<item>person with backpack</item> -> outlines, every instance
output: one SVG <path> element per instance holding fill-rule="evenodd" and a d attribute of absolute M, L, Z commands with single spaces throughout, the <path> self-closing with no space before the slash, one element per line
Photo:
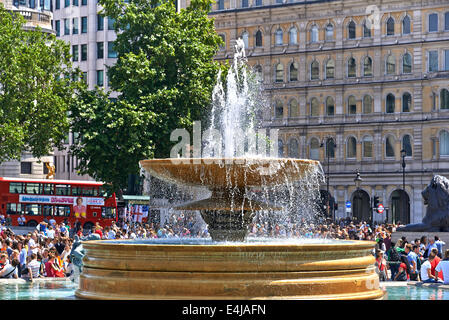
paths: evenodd
<path fill-rule="evenodd" d="M 395 246 L 396 244 L 397 243 L 393 242 L 392 241 L 390 249 L 387 252 L 387 264 L 389 267 L 391 279 L 392 280 L 394 279 L 399 269 L 400 261 L 400 255 Z"/>
<path fill-rule="evenodd" d="M 409 279 L 408 267 L 407 265 L 408 263 L 407 258 L 405 255 L 401 255 L 400 258 L 401 262 L 397 273 L 393 279 L 395 281 L 408 281 Z"/>

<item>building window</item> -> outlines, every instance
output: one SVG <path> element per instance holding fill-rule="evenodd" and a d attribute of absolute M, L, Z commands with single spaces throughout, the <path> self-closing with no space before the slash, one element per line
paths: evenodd
<path fill-rule="evenodd" d="M 318 80 L 319 78 L 319 62 L 315 60 L 311 64 L 311 80 Z"/>
<path fill-rule="evenodd" d="M 395 111 L 395 96 L 391 93 L 387 95 L 386 100 L 386 113 L 394 113 Z"/>
<path fill-rule="evenodd" d="M 411 94 L 406 92 L 406 93 L 403 94 L 402 99 L 402 112 L 410 112 L 411 108 L 411 102 L 412 104 L 411 98 Z"/>
<path fill-rule="evenodd" d="M 295 118 L 299 117 L 299 105 L 296 99 L 292 99 L 290 102 L 289 107 L 289 115 L 291 118 Z"/>
<path fill-rule="evenodd" d="M 385 156 L 388 157 L 395 157 L 394 146 L 394 138 L 391 136 L 387 136 L 387 137 L 385 141 Z"/>
<path fill-rule="evenodd" d="M 367 136 L 363 138 L 362 145 L 363 157 L 366 158 L 372 158 L 373 156 L 373 139 L 371 136 Z"/>
<path fill-rule="evenodd" d="M 263 38 L 262 33 L 259 29 L 256 33 L 255 37 L 255 41 L 256 47 L 262 47 L 263 45 Z"/>
<path fill-rule="evenodd" d="M 405 53 L 403 57 L 402 71 L 405 75 L 406 74 L 412 73 L 412 57 L 409 53 Z"/>
<path fill-rule="evenodd" d="M 82 44 L 81 47 L 81 61 L 87 61 L 87 44 Z"/>
<path fill-rule="evenodd" d="M 97 59 L 103 59 L 104 57 L 104 43 L 102 42 L 97 42 Z"/>
<path fill-rule="evenodd" d="M 410 135 L 404 135 L 402 139 L 402 149 L 406 150 L 405 151 L 406 156 L 410 157 L 412 156 L 412 152 L 411 137 Z"/>
<path fill-rule="evenodd" d="M 256 6 L 262 6 L 263 4 L 262 0 L 256 0 L 255 3 Z"/>
<path fill-rule="evenodd" d="M 354 21 L 350 21 L 348 25 L 348 39 L 355 39 L 356 37 L 356 25 Z"/>
<path fill-rule="evenodd" d="M 310 104 L 310 115 L 313 116 L 319 116 L 320 112 L 319 107 L 319 102 L 317 98 L 312 98 Z"/>
<path fill-rule="evenodd" d="M 325 40 L 328 41 L 333 41 L 334 39 L 334 28 L 332 24 L 330 23 L 326 26 L 325 33 Z"/>
<path fill-rule="evenodd" d="M 218 10 L 224 10 L 224 0 L 218 0 L 217 3 Z"/>
<path fill-rule="evenodd" d="M 326 100 L 326 115 L 329 116 L 333 116 L 335 113 L 335 106 L 334 99 L 332 97 L 328 97 Z"/>
<path fill-rule="evenodd" d="M 104 71 L 102 70 L 97 70 L 97 86 L 102 87 L 103 87 L 104 83 Z"/>
<path fill-rule="evenodd" d="M 367 24 L 367 23 L 366 19 L 363 24 L 363 37 L 366 38 L 371 38 L 372 35 L 371 30 L 371 24 Z"/>
<path fill-rule="evenodd" d="M 428 71 L 431 72 L 437 72 L 439 68 L 438 67 L 438 51 L 429 51 L 428 54 Z"/>
<path fill-rule="evenodd" d="M 278 63 L 275 68 L 275 82 L 283 82 L 284 80 L 284 69 L 282 64 L 280 63 Z"/>
<path fill-rule="evenodd" d="M 83 72 L 81 78 L 82 82 L 83 80 L 85 84 L 88 84 L 88 74 L 87 72 Z"/>
<path fill-rule="evenodd" d="M 387 58 L 386 61 L 386 74 L 389 75 L 394 75 L 396 71 L 395 66 L 396 63 L 395 58 L 391 53 Z"/>
<path fill-rule="evenodd" d="M 72 3 L 74 6 L 79 6 L 79 4 L 78 0 L 73 0 Z"/>
<path fill-rule="evenodd" d="M 55 26 L 56 36 L 59 37 L 60 35 L 60 20 L 56 20 L 55 22 Z"/>
<path fill-rule="evenodd" d="M 434 13 L 432 14 L 430 14 L 428 18 L 428 32 L 437 32 L 438 30 L 438 14 Z"/>
<path fill-rule="evenodd" d="M 296 45 L 298 43 L 297 38 L 297 29 L 294 27 L 292 27 L 289 31 L 289 44 Z"/>
<path fill-rule="evenodd" d="M 353 137 L 349 137 L 347 141 L 346 148 L 346 152 L 347 158 L 356 158 L 356 149 L 357 143 L 355 138 Z"/>
<path fill-rule="evenodd" d="M 372 69 L 372 59 L 369 57 L 365 57 L 364 59 L 364 63 L 363 67 L 364 75 L 365 77 L 374 75 L 373 74 Z"/>
<path fill-rule="evenodd" d="M 69 19 L 64 19 L 64 35 L 70 35 L 70 23 Z"/>
<path fill-rule="evenodd" d="M 315 25 L 314 24 L 311 28 L 310 33 L 310 41 L 313 43 L 318 42 L 318 27 Z"/>
<path fill-rule="evenodd" d="M 298 81 L 298 64 L 294 62 L 290 64 L 290 81 Z"/>
<path fill-rule="evenodd" d="M 439 135 L 440 149 L 440 155 L 447 156 L 449 155 L 449 132 L 444 130 L 442 130 Z"/>
<path fill-rule="evenodd" d="M 276 99 L 275 108 L 275 118 L 280 119 L 284 118 L 283 117 L 284 110 L 283 109 L 283 105 L 281 101 L 277 100 Z"/>
<path fill-rule="evenodd" d="M 108 58 L 117 58 L 117 52 L 116 52 L 114 47 L 114 43 L 113 41 L 109 41 L 108 44 Z"/>
<path fill-rule="evenodd" d="M 220 44 L 219 49 L 221 50 L 225 50 L 226 46 L 226 39 L 224 34 L 221 34 L 219 35 L 222 41 L 222 44 Z"/>
<path fill-rule="evenodd" d="M 288 155 L 290 158 L 299 158 L 299 145 L 297 140 L 295 139 L 291 139 L 289 142 L 289 146 Z"/>
<path fill-rule="evenodd" d="M 104 29 L 104 17 L 102 15 L 98 14 L 97 15 L 97 30 L 99 31 L 103 31 Z"/>
<path fill-rule="evenodd" d="M 72 45 L 72 61 L 79 61 L 79 46 L 77 45 Z"/>
<path fill-rule="evenodd" d="M 373 112 L 373 98 L 369 95 L 365 95 L 363 99 L 363 112 L 364 114 L 368 114 Z"/>
<path fill-rule="evenodd" d="M 55 8 L 56 10 L 60 9 L 60 0 L 55 0 Z"/>
<path fill-rule="evenodd" d="M 246 31 L 242 33 L 242 37 L 241 35 L 244 44 L 244 48 L 247 49 L 249 48 L 249 36 L 248 31 L 247 33 Z"/>
<path fill-rule="evenodd" d="M 108 17 L 108 30 L 114 30 L 114 27 L 115 19 Z"/>
<path fill-rule="evenodd" d="M 355 97 L 351 95 L 348 99 L 348 113 L 353 115 L 357 113 L 357 108 L 356 99 Z"/>
<path fill-rule="evenodd" d="M 449 91 L 446 89 L 442 89 L 440 92 L 440 109 L 449 109 Z"/>
<path fill-rule="evenodd" d="M 242 0 L 241 4 L 242 8 L 245 8 L 249 6 L 248 0 Z"/>
<path fill-rule="evenodd" d="M 280 139 L 278 139 L 278 158 L 283 158 L 284 156 L 284 145 L 282 140 Z"/>
<path fill-rule="evenodd" d="M 254 72 L 256 73 L 257 80 L 259 81 L 263 81 L 263 76 L 262 67 L 260 65 L 256 65 L 254 68 Z"/>
<path fill-rule="evenodd" d="M 350 59 L 349 57 L 347 68 L 347 75 L 349 78 L 356 77 L 356 62 L 355 58 L 351 57 Z"/>
<path fill-rule="evenodd" d="M 77 28 L 79 28 L 78 25 L 78 18 L 73 18 L 72 21 L 72 34 L 78 34 L 79 29 Z"/>
<path fill-rule="evenodd" d="M 69 7 L 70 5 L 70 0 L 65 0 L 64 5 L 65 7 Z"/>
<path fill-rule="evenodd" d="M 81 17 L 81 33 L 87 33 L 88 29 L 88 22 L 87 17 Z"/>
<path fill-rule="evenodd" d="M 335 61 L 331 59 L 329 60 L 328 60 L 325 66 L 326 66 L 326 79 L 334 79 L 335 75 Z"/>
<path fill-rule="evenodd" d="M 333 138 L 328 138 L 326 141 L 326 155 L 330 158 L 335 158 L 335 143 Z"/>
<path fill-rule="evenodd" d="M 395 33 L 395 22 L 392 16 L 387 20 L 386 25 L 386 35 L 389 36 L 393 36 Z"/>
<path fill-rule="evenodd" d="M 409 16 L 405 16 L 402 22 L 402 34 L 406 35 L 411 33 L 411 23 L 410 18 Z"/>
<path fill-rule="evenodd" d="M 445 31 L 448 31 L 449 29 L 449 12 L 446 12 L 445 15 Z"/>
<path fill-rule="evenodd" d="M 32 172 L 32 162 L 21 162 L 20 165 L 21 165 L 21 169 L 20 173 L 23 174 L 31 174 Z"/>
<path fill-rule="evenodd" d="M 282 28 L 281 30 L 280 28 L 276 30 L 275 35 L 275 45 L 277 45 L 278 46 L 283 44 L 283 33 Z"/>
<path fill-rule="evenodd" d="M 449 50 L 444 50 L 444 71 L 449 71 Z"/>
<path fill-rule="evenodd" d="M 320 154 L 320 143 L 318 139 L 316 138 L 312 138 L 310 142 L 310 148 L 309 155 L 310 159 L 315 160 L 319 160 Z"/>
<path fill-rule="evenodd" d="M 81 5 L 83 6 L 87 5 L 87 0 L 81 0 Z"/>

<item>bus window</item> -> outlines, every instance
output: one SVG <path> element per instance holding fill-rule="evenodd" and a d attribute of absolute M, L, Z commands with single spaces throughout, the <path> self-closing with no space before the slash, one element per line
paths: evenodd
<path fill-rule="evenodd" d="M 63 216 L 68 217 L 70 214 L 70 206 L 69 206 L 57 205 L 59 206 L 55 206 L 55 216 Z"/>
<path fill-rule="evenodd" d="M 26 193 L 31 194 L 39 194 L 39 184 L 37 183 L 27 183 L 26 186 Z"/>
<path fill-rule="evenodd" d="M 50 195 L 54 194 L 53 189 L 53 184 L 41 184 L 40 187 L 40 194 Z"/>
<path fill-rule="evenodd" d="M 97 187 L 93 187 L 93 196 L 97 197 L 100 196 L 99 188 Z"/>
<path fill-rule="evenodd" d="M 36 204 L 26 204 L 24 210 L 25 210 L 25 214 L 30 215 L 39 215 L 39 206 Z"/>
<path fill-rule="evenodd" d="M 107 197 L 108 195 L 108 194 L 105 188 L 101 187 L 99 187 L 99 196 L 102 197 Z"/>
<path fill-rule="evenodd" d="M 107 219 L 115 219 L 116 215 L 116 208 L 112 207 L 102 207 L 102 218 Z"/>
<path fill-rule="evenodd" d="M 7 214 L 21 214 L 21 204 L 11 203 L 7 203 Z"/>
<path fill-rule="evenodd" d="M 24 183 L 10 182 L 9 189 L 9 193 L 23 193 L 24 191 Z"/>
<path fill-rule="evenodd" d="M 82 187 L 78 186 L 72 186 L 72 196 L 80 196 L 84 195 L 82 193 Z"/>
<path fill-rule="evenodd" d="M 56 195 L 63 195 L 65 196 L 69 195 L 70 191 L 70 189 L 69 185 L 56 185 Z"/>
<path fill-rule="evenodd" d="M 42 205 L 42 215 L 45 216 L 51 216 L 53 212 L 53 206 L 49 205 Z"/>
<path fill-rule="evenodd" d="M 94 187 L 84 187 L 83 190 L 83 195 L 86 196 L 94 196 Z"/>

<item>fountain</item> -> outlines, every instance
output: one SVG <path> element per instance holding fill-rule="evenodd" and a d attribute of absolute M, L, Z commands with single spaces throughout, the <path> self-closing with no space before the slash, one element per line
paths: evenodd
<path fill-rule="evenodd" d="M 380 299 L 384 294 L 379 288 L 378 277 L 374 270 L 374 259 L 371 253 L 375 243 L 364 241 L 343 241 L 320 239 L 308 239 L 294 240 L 247 238 L 248 227 L 257 211 L 276 211 L 283 210 L 282 206 L 252 198 L 249 191 L 255 188 L 287 186 L 294 189 L 297 182 L 310 180 L 312 185 L 319 173 L 319 161 L 279 158 L 267 156 L 264 143 L 263 151 L 256 154 L 253 142 L 268 140 L 261 134 L 254 134 L 257 128 L 255 110 L 261 100 L 252 98 L 251 83 L 241 71 L 244 66 L 244 55 L 243 44 L 238 40 L 233 66 L 227 75 L 226 95 L 219 80 L 214 92 L 211 122 L 202 142 L 204 152 L 200 158 L 179 158 L 143 160 L 139 164 L 151 175 L 162 180 L 182 185 L 207 187 L 211 192 L 211 197 L 178 206 L 178 210 L 198 210 L 208 226 L 211 239 L 191 238 L 136 240 L 115 240 L 82 242 L 85 252 L 83 272 L 80 276 L 76 297 L 94 299 Z M 240 149 L 238 142 L 243 145 L 246 136 L 247 146 Z M 312 187 L 317 190 L 317 184 Z"/>

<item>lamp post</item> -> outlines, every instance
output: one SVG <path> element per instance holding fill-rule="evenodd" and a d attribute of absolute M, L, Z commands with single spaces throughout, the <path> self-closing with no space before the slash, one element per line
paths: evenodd
<path fill-rule="evenodd" d="M 356 172 L 356 178 L 355 176 L 354 181 L 356 188 L 356 195 L 359 202 L 359 205 L 357 207 L 359 211 L 360 209 L 361 198 L 360 191 L 360 187 L 363 180 L 360 175 L 359 169 L 357 169 Z"/>
<path fill-rule="evenodd" d="M 332 138 L 328 138 L 322 142 L 320 146 L 321 147 L 325 147 L 325 151 L 327 160 L 327 175 L 326 180 L 327 184 L 326 189 L 327 192 L 326 197 L 326 208 L 329 214 L 330 212 L 330 199 L 329 188 L 330 168 L 330 154 L 329 150 L 331 146 L 334 150 L 336 148 L 336 144 L 335 144 L 333 139 Z M 334 208 L 332 208 L 332 218 L 334 222 L 335 220 L 335 215 Z"/>
<path fill-rule="evenodd" d="M 67 163 L 68 175 L 68 179 L 69 181 L 71 177 L 70 174 L 71 176 L 70 172 L 71 168 L 70 165 L 71 155 L 72 155 L 70 151 L 67 154 Z"/>
<path fill-rule="evenodd" d="M 401 152 L 402 163 L 402 167 L 403 185 L 403 190 L 402 199 L 403 197 L 402 206 L 402 218 L 405 219 L 405 213 L 406 207 L 405 209 L 406 204 L 405 197 L 406 192 L 405 189 L 405 174 L 406 162 L 405 164 L 406 151 L 407 150 L 403 149 L 399 152 Z"/>

